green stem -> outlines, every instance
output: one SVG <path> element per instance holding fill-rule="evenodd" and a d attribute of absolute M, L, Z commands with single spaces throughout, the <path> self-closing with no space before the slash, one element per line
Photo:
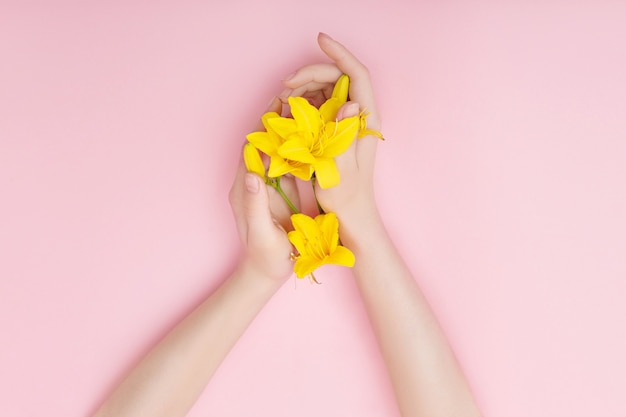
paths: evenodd
<path fill-rule="evenodd" d="M 315 184 L 316 186 L 316 178 L 314 175 L 311 179 L 311 182 L 314 196 L 315 202 L 317 206 L 320 215 L 321 214 L 325 214 L 325 212 L 323 208 L 321 206 L 317 198 L 316 189 Z"/>
<path fill-rule="evenodd" d="M 298 214 L 299 212 L 297 208 L 294 205 L 289 199 L 282 189 L 280 185 L 280 177 L 277 177 L 275 180 L 270 182 L 270 185 L 276 190 L 286 203 L 292 211 L 294 214 Z"/>

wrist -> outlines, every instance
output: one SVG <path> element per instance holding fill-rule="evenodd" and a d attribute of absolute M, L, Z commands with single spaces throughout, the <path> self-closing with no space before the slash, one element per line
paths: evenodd
<path fill-rule="evenodd" d="M 283 262 L 277 262 L 273 265 L 270 265 L 268 260 L 264 259 L 256 259 L 256 257 L 244 254 L 239 261 L 234 274 L 244 281 L 249 281 L 254 285 L 260 287 L 274 288 L 277 290 L 289 277 L 293 272 L 293 264 L 289 259 L 287 264 L 283 263 L 282 267 L 278 265 Z"/>
<path fill-rule="evenodd" d="M 375 206 L 369 206 L 369 209 L 363 209 L 345 214 L 338 218 L 340 222 L 339 231 L 340 237 L 342 244 L 348 248 L 358 257 L 367 252 L 373 247 L 375 248 L 380 242 L 388 238 L 387 232 L 383 222 Z"/>

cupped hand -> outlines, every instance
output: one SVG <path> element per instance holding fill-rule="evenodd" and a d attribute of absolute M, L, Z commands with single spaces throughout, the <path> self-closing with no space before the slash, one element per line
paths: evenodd
<path fill-rule="evenodd" d="M 318 42 L 321 49 L 333 62 L 329 64 L 316 64 L 303 67 L 283 82 L 287 89 L 281 94 L 281 100 L 285 100 L 289 96 L 303 96 L 315 105 L 319 105 L 329 98 L 336 80 L 344 73 L 350 77 L 349 102 L 345 103 L 339 111 L 337 117 L 339 119 L 356 115 L 363 111 L 368 115 L 367 120 L 368 128 L 380 131 L 380 118 L 376 106 L 368 69 L 345 47 L 325 34 L 319 33 Z M 347 151 L 335 159 L 341 177 L 338 185 L 329 189 L 316 188 L 317 199 L 324 210 L 335 212 L 340 220 L 343 229 L 355 229 L 368 222 L 377 219 L 377 212 L 373 186 L 373 178 L 376 149 L 379 139 L 373 136 L 366 136 L 355 141 Z"/>
<path fill-rule="evenodd" d="M 229 200 L 235 218 L 240 239 L 244 248 L 244 253 L 241 262 L 242 267 L 250 269 L 255 273 L 277 280 L 285 279 L 293 273 L 293 261 L 291 260 L 292 246 L 288 239 L 286 233 L 291 227 L 290 217 L 291 211 L 280 195 L 271 187 L 265 184 L 264 180 L 256 174 L 248 173 L 242 157 L 229 195 Z M 299 207 L 299 197 L 294 179 L 289 177 L 283 177 L 281 184 L 282 189 L 296 207 Z M 275 99 L 267 111 L 275 111 L 280 113 L 282 107 L 280 101 Z M 259 123 L 255 131 L 263 130 L 263 126 Z"/>

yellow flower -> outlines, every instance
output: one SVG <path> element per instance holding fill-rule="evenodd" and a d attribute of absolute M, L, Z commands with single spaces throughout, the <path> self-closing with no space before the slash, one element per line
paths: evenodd
<path fill-rule="evenodd" d="M 262 178 L 265 178 L 265 167 L 259 154 L 258 150 L 250 143 L 245 143 L 243 154 L 245 165 L 248 171 L 254 173 L 258 175 Z"/>
<path fill-rule="evenodd" d="M 316 282 L 313 272 L 319 267 L 325 264 L 333 264 L 351 267 L 355 264 L 355 257 L 349 249 L 339 245 L 338 220 L 334 212 L 315 216 L 315 219 L 303 214 L 295 214 L 290 217 L 295 230 L 288 233 L 288 238 L 298 251 L 298 255 L 294 256 L 295 261 L 294 271 L 299 279 L 309 275 Z"/>
<path fill-rule="evenodd" d="M 323 105 L 319 110 L 302 97 L 288 97 L 293 119 L 283 118 L 268 118 L 268 124 L 284 141 L 277 150 L 278 155 L 284 159 L 311 166 L 321 187 L 328 188 L 335 186 L 339 183 L 340 177 L 334 158 L 346 151 L 355 139 L 361 122 L 358 116 L 347 118 L 340 121 L 331 121 L 325 120 L 334 112 L 330 108 Z"/>
<path fill-rule="evenodd" d="M 302 97 L 288 97 L 293 118 L 282 117 L 273 111 L 263 115 L 262 121 L 266 131 L 247 134 L 248 141 L 271 158 L 267 176 L 274 178 L 290 173 L 303 180 L 310 180 L 314 172 L 320 187 L 325 188 L 336 186 L 340 180 L 340 174 L 333 159 L 347 150 L 356 138 L 371 134 L 381 138 L 380 133 L 367 128 L 365 111 L 358 115 L 337 121 L 337 111 L 348 100 L 349 80 L 348 75 L 342 75 L 335 84 L 331 97 L 317 109 Z"/>
<path fill-rule="evenodd" d="M 282 118 L 277 112 L 267 112 L 262 117 L 262 122 L 266 130 L 263 132 L 254 132 L 247 135 L 246 137 L 250 143 L 270 157 L 270 164 L 267 175 L 272 178 L 280 177 L 282 175 L 289 173 L 303 180 L 310 180 L 313 173 L 313 167 L 309 164 L 304 164 L 300 162 L 287 160 L 278 154 L 278 150 L 284 141 L 267 121 L 273 119 Z M 287 120 L 293 119 L 283 118 Z"/>

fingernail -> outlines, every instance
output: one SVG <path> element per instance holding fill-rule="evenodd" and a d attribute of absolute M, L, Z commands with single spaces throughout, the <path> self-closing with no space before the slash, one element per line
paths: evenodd
<path fill-rule="evenodd" d="M 327 34 L 323 32 L 319 32 L 319 36 L 323 38 L 326 38 L 330 40 L 335 40 Z"/>
<path fill-rule="evenodd" d="M 245 176 L 245 185 L 248 192 L 257 194 L 259 190 L 259 182 L 257 178 L 254 174 L 248 173 Z"/>
<path fill-rule="evenodd" d="M 358 103 L 351 103 L 346 107 L 345 112 L 345 117 L 351 117 L 355 116 L 359 114 L 359 110 L 360 108 Z"/>

